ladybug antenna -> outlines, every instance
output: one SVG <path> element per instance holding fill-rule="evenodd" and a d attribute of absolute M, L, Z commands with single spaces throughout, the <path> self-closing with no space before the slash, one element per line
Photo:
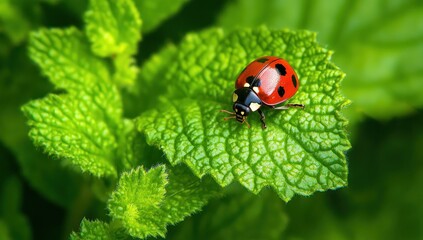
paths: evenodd
<path fill-rule="evenodd" d="M 233 116 L 226 117 L 222 119 L 226 121 L 228 121 L 226 120 L 233 119 L 237 118 L 236 113 L 230 111 L 224 110 L 223 109 L 219 111 L 222 112 L 232 115 Z M 245 123 L 249 129 L 250 128 L 251 128 L 250 124 L 246 121 L 245 116 L 242 122 L 242 123 L 246 122 Z"/>
<path fill-rule="evenodd" d="M 223 118 L 223 120 L 227 121 L 227 120 L 236 118 L 236 113 L 230 111 L 224 110 L 223 109 L 219 111 L 222 112 L 232 115 L 233 116 Z"/>
<path fill-rule="evenodd" d="M 219 111 L 222 112 L 227 113 L 231 115 L 236 115 L 236 113 L 222 109 L 222 110 Z"/>

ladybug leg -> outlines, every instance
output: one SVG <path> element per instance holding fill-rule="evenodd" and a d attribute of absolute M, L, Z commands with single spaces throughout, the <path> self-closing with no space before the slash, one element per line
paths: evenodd
<path fill-rule="evenodd" d="M 249 129 L 250 128 L 251 128 L 250 124 L 246 121 L 244 121 Z"/>
<path fill-rule="evenodd" d="M 262 129 L 266 129 L 267 127 L 265 121 L 265 116 L 261 109 L 258 109 L 257 112 L 259 113 L 261 118 L 260 117 L 260 121 L 262 122 Z"/>

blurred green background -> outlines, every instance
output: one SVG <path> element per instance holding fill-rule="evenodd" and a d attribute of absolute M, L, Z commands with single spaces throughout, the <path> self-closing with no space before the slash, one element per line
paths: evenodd
<path fill-rule="evenodd" d="M 286 205 L 268 190 L 259 196 L 229 194 L 225 197 L 211 202 L 202 213 L 194 215 L 182 223 L 170 228 L 168 239 L 220 239 L 224 236 L 234 239 L 423 239 L 423 110 L 423 1 L 403 0 L 376 0 L 370 1 L 288 0 L 188 0 L 172 13 L 159 19 L 144 30 L 136 61 L 140 64 L 167 43 L 178 43 L 186 33 L 213 27 L 222 27 L 229 30 L 241 27 L 257 27 L 263 25 L 276 29 L 306 29 L 318 32 L 318 40 L 324 46 L 334 51 L 333 60 L 347 75 L 341 90 L 353 102 L 345 112 L 350 122 L 349 132 L 353 148 L 347 153 L 349 168 L 349 186 L 343 189 L 314 194 L 311 198 L 298 196 Z M 83 15 L 88 3 L 82 0 L 0 0 L 0 239 L 66 239 L 70 231 L 78 227 L 78 216 L 97 217 L 98 207 L 88 206 L 89 211 L 75 214 L 71 211 L 76 204 L 84 204 L 82 196 L 87 194 L 87 180 L 34 148 L 27 135 L 25 120 L 19 108 L 25 102 L 46 95 L 53 88 L 27 55 L 27 38 L 30 31 L 43 27 L 59 27 L 76 26 L 83 29 Z M 147 23 L 157 9 L 141 15 Z M 245 209 L 257 209 L 256 213 L 244 216 Z M 231 219 L 220 214 L 227 208 Z"/>

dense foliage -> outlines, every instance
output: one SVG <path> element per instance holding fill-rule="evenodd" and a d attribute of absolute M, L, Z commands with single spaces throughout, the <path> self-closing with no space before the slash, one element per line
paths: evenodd
<path fill-rule="evenodd" d="M 421 201 L 423 145 L 422 112 L 423 69 L 419 60 L 423 55 L 422 26 L 423 6 L 419 1 L 340 1 L 335 3 L 327 0 L 290 2 L 282 0 L 261 1 L 139 0 L 102 1 L 38 0 L 32 2 L 0 0 L 0 239 L 126 239 L 137 238 L 196 239 L 413 239 L 423 238 Z M 302 87 L 291 101 L 306 104 L 306 109 L 291 109 L 283 112 L 266 109 L 268 129 L 262 130 L 257 116 L 250 116 L 251 129 L 232 121 L 225 122 L 219 109 L 231 109 L 231 95 L 236 76 L 249 61 L 263 55 L 276 55 L 286 58 L 297 71 Z"/>

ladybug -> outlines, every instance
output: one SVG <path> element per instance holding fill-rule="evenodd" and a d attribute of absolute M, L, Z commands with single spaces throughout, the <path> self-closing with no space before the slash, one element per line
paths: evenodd
<path fill-rule="evenodd" d="M 235 83 L 235 90 L 233 94 L 233 112 L 222 110 L 220 111 L 234 115 L 224 119 L 226 120 L 234 118 L 241 124 L 245 122 L 249 128 L 250 126 L 246 120 L 249 113 L 257 111 L 260 115 L 260 119 L 262 123 L 262 128 L 266 129 L 265 116 L 260 108 L 264 105 L 277 110 L 284 110 L 292 107 L 299 108 L 304 108 L 304 104 L 286 104 L 282 106 L 275 106 L 284 102 L 294 96 L 300 85 L 298 77 L 294 70 L 286 60 L 273 56 L 264 56 L 255 60 L 245 67 L 238 77 Z"/>

